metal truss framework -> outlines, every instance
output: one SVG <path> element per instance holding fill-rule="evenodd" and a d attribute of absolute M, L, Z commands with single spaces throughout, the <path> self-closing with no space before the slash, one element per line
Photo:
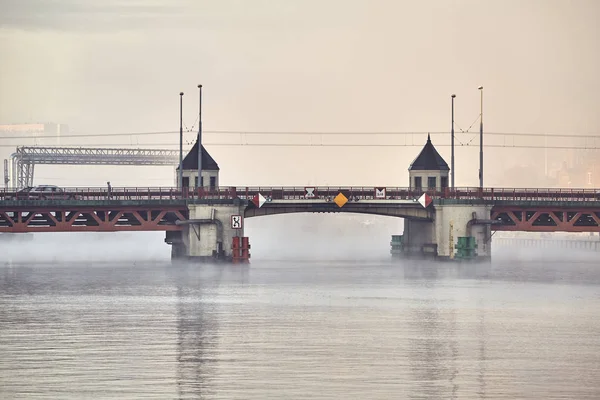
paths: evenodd
<path fill-rule="evenodd" d="M 600 232 L 600 208 L 574 207 L 566 208 L 562 207 L 534 207 L 528 208 L 509 206 L 495 206 L 492 210 L 492 219 L 502 221 L 502 224 L 494 225 L 491 229 L 499 231 L 554 232 Z"/>
<path fill-rule="evenodd" d="M 12 164 L 12 183 L 18 188 L 33 186 L 34 166 L 40 164 L 99 165 L 131 165 L 135 166 L 164 165 L 178 165 L 179 150 L 151 149 L 92 148 L 18 146 L 15 154 L 11 154 Z"/>
<path fill-rule="evenodd" d="M 141 207 L 112 207 L 108 206 L 90 207 L 56 207 L 42 206 L 44 207 L 12 208 L 5 208 L 0 211 L 0 232 L 22 233 L 27 232 L 105 232 L 128 231 L 177 231 L 183 229 L 176 222 L 187 220 L 189 210 L 184 206 L 161 206 L 153 208 Z"/>

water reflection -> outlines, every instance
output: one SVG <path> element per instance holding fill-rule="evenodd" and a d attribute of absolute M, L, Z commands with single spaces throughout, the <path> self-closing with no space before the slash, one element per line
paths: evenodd
<path fill-rule="evenodd" d="M 177 376 L 176 380 L 179 398 L 186 398 L 192 395 L 202 398 L 203 392 L 207 384 L 207 379 L 211 374 L 212 365 L 215 361 L 210 355 L 211 348 L 215 347 L 215 338 L 217 330 L 217 321 L 210 316 L 203 299 L 205 282 L 198 276 L 190 276 L 188 269 L 180 269 L 181 273 L 176 275 L 177 319 Z"/>
<path fill-rule="evenodd" d="M 447 367 L 450 369 L 450 374 L 449 379 L 452 386 L 451 389 L 451 399 L 456 399 L 459 386 L 457 381 L 457 377 L 459 373 L 458 359 L 459 353 L 458 349 L 457 326 L 457 312 L 455 307 L 453 307 L 450 312 L 449 320 L 450 324 L 450 332 L 452 332 L 452 336 L 449 340 L 450 351 L 450 355 L 452 362 L 450 366 Z"/>
<path fill-rule="evenodd" d="M 481 298 L 477 303 L 477 335 L 479 340 L 478 353 L 478 377 L 479 388 L 477 392 L 481 399 L 485 399 L 486 397 L 486 343 L 487 334 L 485 324 L 485 309 Z"/>
<path fill-rule="evenodd" d="M 214 389 L 211 384 L 217 374 L 218 363 L 228 360 L 227 351 L 219 348 L 219 340 L 224 332 L 220 332 L 219 319 L 224 312 L 222 304 L 218 300 L 224 282 L 227 287 L 234 285 L 244 285 L 248 282 L 249 270 L 248 266 L 212 265 L 199 265 L 192 263 L 179 263 L 173 265 L 167 272 L 176 290 L 177 324 L 177 374 L 176 381 L 179 398 L 204 398 L 208 395 L 214 395 Z"/>
<path fill-rule="evenodd" d="M 413 295 L 416 301 L 410 312 L 411 317 L 410 322 L 414 332 L 409 342 L 409 354 L 413 386 L 409 397 L 414 399 L 431 398 L 452 398 L 469 397 L 476 394 L 477 398 L 486 398 L 486 343 L 488 339 L 485 324 L 485 306 L 481 299 L 473 306 L 477 318 L 471 322 L 467 317 L 469 310 L 464 308 L 464 296 L 469 293 L 458 291 L 446 283 L 456 279 L 472 280 L 476 285 L 483 279 L 490 277 L 491 267 L 489 263 L 475 263 L 449 264 L 426 262 L 419 262 L 402 266 L 407 285 L 414 289 Z M 477 389 L 472 393 L 467 386 L 471 370 L 477 382 Z M 478 361 L 469 368 L 459 365 L 459 359 L 472 358 Z"/>
<path fill-rule="evenodd" d="M 402 269 L 404 273 L 404 278 L 408 280 L 422 280 L 422 279 L 433 282 L 437 279 L 441 269 L 439 265 L 435 263 L 423 261 L 422 262 L 406 263 L 402 265 Z"/>
<path fill-rule="evenodd" d="M 410 399 L 431 398 L 442 398 L 444 393 L 446 393 L 445 380 L 447 373 L 447 364 L 453 360 L 448 359 L 444 345 L 440 339 L 440 336 L 451 338 L 451 333 L 445 331 L 439 319 L 439 312 L 432 301 L 424 299 L 421 303 L 412 309 L 410 322 L 414 325 L 414 336 L 409 341 L 409 356 L 412 374 L 411 381 L 418 384 L 413 386 L 410 395 Z"/>
<path fill-rule="evenodd" d="M 342 263 L 253 264 L 249 266 L 166 265 L 60 265 L 0 267 L 0 398 L 78 399 L 83 398 L 234 398 L 253 399 L 276 398 L 499 398 L 559 398 L 598 399 L 600 391 L 598 320 L 600 291 L 595 270 L 566 266 L 539 267 L 530 263 L 523 272 L 511 264 L 486 266 L 421 263 L 413 265 Z M 544 267 L 564 276 L 582 275 L 574 280 L 544 281 Z"/>

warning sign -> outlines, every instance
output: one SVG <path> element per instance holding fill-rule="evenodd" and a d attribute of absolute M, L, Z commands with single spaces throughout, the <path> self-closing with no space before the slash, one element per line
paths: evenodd
<path fill-rule="evenodd" d="M 376 199 L 386 199 L 386 188 L 375 188 L 375 192 L 374 197 Z"/>
<path fill-rule="evenodd" d="M 259 193 L 253 197 L 252 201 L 256 207 L 261 208 L 266 201 L 267 201 L 264 196 L 260 193 Z"/>
<path fill-rule="evenodd" d="M 231 218 L 231 228 L 234 229 L 242 229 L 243 225 L 243 219 L 241 215 L 232 215 Z"/>
<path fill-rule="evenodd" d="M 348 202 L 348 198 L 342 193 L 340 192 L 334 199 L 335 204 L 339 206 L 340 208 L 342 207 Z"/>
<path fill-rule="evenodd" d="M 418 202 L 425 208 L 426 208 L 431 204 L 432 200 L 432 198 L 425 193 L 418 199 Z"/>
<path fill-rule="evenodd" d="M 316 188 L 314 187 L 305 187 L 305 198 L 315 198 L 316 196 Z"/>

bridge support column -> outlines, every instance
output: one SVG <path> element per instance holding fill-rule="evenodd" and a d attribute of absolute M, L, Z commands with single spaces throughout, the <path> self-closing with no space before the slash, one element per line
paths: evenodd
<path fill-rule="evenodd" d="M 167 232 L 166 242 L 172 244 L 172 259 L 180 259 L 195 260 L 201 262 L 232 262 L 233 237 L 244 237 L 243 220 L 245 205 L 236 200 L 230 204 L 188 204 L 189 219 L 181 223 L 183 230 L 178 232 Z M 238 221 L 237 217 L 241 217 L 241 227 L 236 229 L 232 227 L 232 216 Z"/>
<path fill-rule="evenodd" d="M 452 259 L 457 261 L 476 260 L 482 261 L 491 260 L 491 225 L 498 222 L 490 220 L 492 206 L 486 205 L 435 205 L 435 227 L 436 243 L 438 244 L 437 253 L 438 259 Z"/>
<path fill-rule="evenodd" d="M 436 227 L 432 221 L 428 221 L 405 219 L 404 223 L 403 246 L 403 256 L 410 258 L 435 258 L 437 254 L 437 246 L 434 227 Z"/>
<path fill-rule="evenodd" d="M 435 211 L 432 221 L 412 219 L 405 219 L 404 226 L 404 233 L 401 239 L 392 243 L 392 253 L 395 257 L 399 252 L 403 257 L 412 258 L 431 258 L 443 260 L 468 261 L 486 261 L 491 259 L 491 225 L 499 222 L 490 220 L 491 206 L 485 205 L 472 205 L 435 205 Z"/>

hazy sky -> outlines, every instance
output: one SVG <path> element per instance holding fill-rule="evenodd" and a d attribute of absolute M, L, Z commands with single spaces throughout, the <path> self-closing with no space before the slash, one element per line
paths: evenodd
<path fill-rule="evenodd" d="M 76 132 L 114 132 L 179 130 L 179 91 L 185 91 L 184 119 L 188 127 L 194 123 L 197 111 L 197 83 L 204 84 L 204 126 L 205 130 L 441 131 L 450 129 L 450 93 L 456 93 L 456 122 L 466 129 L 479 114 L 479 84 L 485 87 L 484 117 L 487 132 L 510 132 L 599 133 L 598 95 L 600 88 L 600 1 L 596 0 L 457 0 L 419 1 L 385 0 L 186 1 L 164 0 L 0 0 L 0 123 L 43 121 L 65 122 Z M 330 184 L 367 184 L 376 182 L 406 186 L 406 169 L 420 148 L 323 149 L 207 147 L 221 165 L 224 184 Z M 477 148 L 457 152 L 457 184 L 477 184 Z M 490 153 L 489 165 L 511 159 L 510 153 Z M 439 150 L 450 163 L 448 147 Z M 218 137 L 207 135 L 206 141 L 224 141 Z"/>

